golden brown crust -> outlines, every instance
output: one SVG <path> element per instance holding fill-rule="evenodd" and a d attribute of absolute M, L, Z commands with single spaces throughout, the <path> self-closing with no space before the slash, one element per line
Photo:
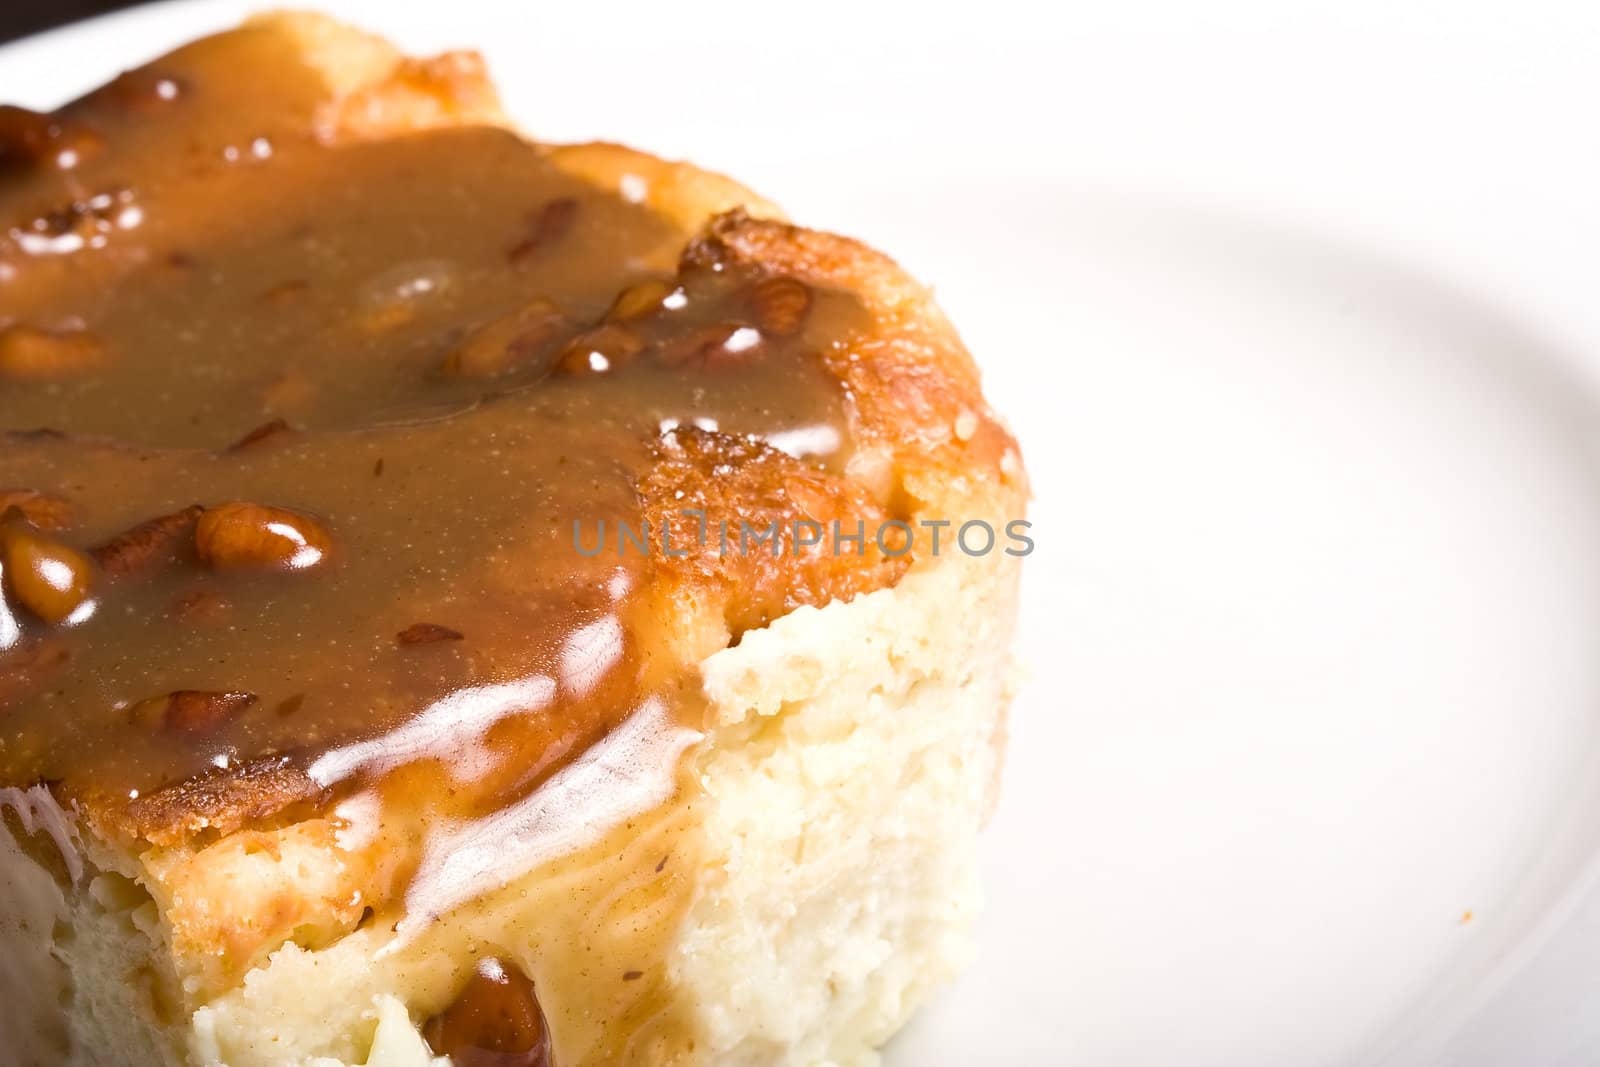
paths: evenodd
<path fill-rule="evenodd" d="M 1027 495 L 1014 440 L 984 400 L 976 365 L 929 292 L 888 257 L 853 239 L 735 211 L 713 217 L 684 254 L 688 262 L 734 262 L 855 294 L 871 314 L 871 329 L 834 345 L 822 358 L 851 394 L 860 455 L 851 472 L 895 511 L 905 514 L 952 512 L 982 504 L 985 515 L 1019 510 Z"/>
<path fill-rule="evenodd" d="M 668 219 L 685 232 L 692 232 L 712 216 L 737 209 L 754 218 L 784 219 L 785 215 L 778 206 L 730 178 L 684 162 L 667 160 L 609 141 L 548 146 L 549 158 L 561 169 L 631 201 L 643 203 Z M 676 258 L 678 247 L 671 251 Z"/>
<path fill-rule="evenodd" d="M 123 818 L 96 821 L 102 836 L 137 839 L 164 846 L 179 844 L 203 833 L 225 836 L 247 825 L 258 826 L 267 821 L 280 819 L 286 810 L 297 805 L 307 805 L 321 798 L 325 792 L 287 758 L 274 758 L 221 768 L 196 778 L 174 784 L 136 799 L 124 809 L 112 805 L 107 813 L 122 811 Z"/>
<path fill-rule="evenodd" d="M 425 59 L 400 58 L 382 78 L 335 99 L 323 113 L 321 122 L 329 138 L 377 138 L 392 135 L 398 129 L 410 130 L 471 123 L 501 124 L 503 120 L 499 101 L 480 56 L 474 52 L 452 52 Z"/>
<path fill-rule="evenodd" d="M 657 462 L 640 489 L 651 528 L 669 530 L 670 541 L 685 555 L 657 555 L 654 565 L 677 618 L 702 620 L 692 630 L 712 635 L 707 647 L 687 651 L 697 659 L 803 605 L 819 606 L 894 584 L 910 560 L 892 544 L 888 555 L 874 540 L 876 529 L 891 516 L 852 481 L 830 475 L 758 441 L 687 428 L 666 435 L 659 444 Z M 832 549 L 835 533 L 855 538 L 838 551 Z"/>
<path fill-rule="evenodd" d="M 318 132 L 329 139 L 381 137 L 404 131 L 459 124 L 505 125 L 505 116 L 480 55 L 463 50 L 424 58 L 405 57 L 384 38 L 362 32 L 327 16 L 307 11 L 272 11 L 247 18 L 241 29 L 280 37 L 322 81 L 326 96 L 317 118 Z"/>

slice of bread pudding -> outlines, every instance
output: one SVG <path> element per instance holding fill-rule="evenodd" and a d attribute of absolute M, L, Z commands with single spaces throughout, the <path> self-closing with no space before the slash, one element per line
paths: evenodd
<path fill-rule="evenodd" d="M 316 16 L 275 15 L 182 48 L 51 114 L 0 109 L 0 1010 L 0 1063 L 8 1065 L 549 1065 L 865 1063 L 959 962 L 976 899 L 974 844 L 999 776 L 1026 485 L 1015 444 L 984 402 L 973 362 L 923 289 L 871 248 L 786 223 L 774 207 L 725 178 L 609 144 L 542 146 L 512 133 L 474 55 L 407 60 L 383 42 Z"/>

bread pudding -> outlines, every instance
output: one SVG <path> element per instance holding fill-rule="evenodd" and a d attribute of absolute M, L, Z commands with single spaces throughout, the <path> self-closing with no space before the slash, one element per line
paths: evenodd
<path fill-rule="evenodd" d="M 776 207 L 724 177 L 611 144 L 541 145 L 512 130 L 474 54 L 408 60 L 386 43 L 316 15 L 269 15 L 171 53 L 50 114 L 0 108 L 0 884 L 0 1064 L 334 1067 L 864 1064 L 961 960 L 976 902 L 975 837 L 994 797 L 1001 760 L 1026 484 L 1016 444 L 984 401 L 975 365 L 924 289 L 871 248 L 787 222 Z"/>

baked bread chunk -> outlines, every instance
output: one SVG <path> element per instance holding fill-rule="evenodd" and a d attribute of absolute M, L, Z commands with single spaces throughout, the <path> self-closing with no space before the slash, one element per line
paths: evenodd
<path fill-rule="evenodd" d="M 407 60 L 385 43 L 315 15 L 272 15 L 180 49 L 51 114 L 0 109 L 0 1009 L 0 1063 L 18 1067 L 203 1065 L 863 1065 L 958 964 L 977 897 L 973 848 L 1000 773 L 1026 484 L 1015 443 L 984 402 L 975 365 L 924 289 L 867 246 L 786 223 L 775 207 L 725 178 L 613 145 L 540 146 L 511 132 L 475 55 Z"/>

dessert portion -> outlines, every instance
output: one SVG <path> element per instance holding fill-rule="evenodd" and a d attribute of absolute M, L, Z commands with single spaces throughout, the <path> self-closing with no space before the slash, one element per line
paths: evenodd
<path fill-rule="evenodd" d="M 0 821 L 0 1033 L 17 1064 L 195 1065 L 760 1064 L 867 1063 L 932 986 L 953 973 L 975 901 L 973 845 L 999 772 L 1018 561 L 1001 532 L 1020 517 L 1027 489 L 1014 443 L 984 402 L 973 362 L 923 290 L 884 257 L 850 240 L 789 225 L 772 206 L 725 178 L 612 145 L 540 146 L 509 130 L 479 61 L 468 53 L 411 61 L 384 43 L 317 16 L 274 15 L 180 49 L 50 114 L 0 107 Z"/>

